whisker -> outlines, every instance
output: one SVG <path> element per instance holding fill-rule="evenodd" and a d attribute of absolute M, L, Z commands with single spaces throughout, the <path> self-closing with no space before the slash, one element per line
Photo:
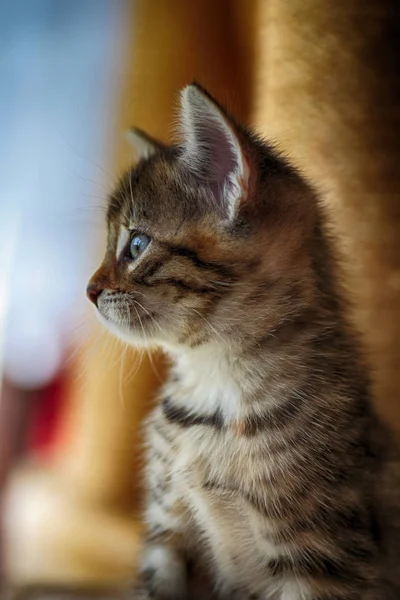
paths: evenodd
<path fill-rule="evenodd" d="M 63 133 L 61 133 L 62 138 L 63 136 L 64 141 L 77 156 L 82 159 L 91 164 L 101 171 L 105 175 L 106 175 L 111 185 L 115 185 L 115 177 L 103 167 L 95 161 L 91 159 L 83 154 L 67 139 Z"/>
<path fill-rule="evenodd" d="M 142 347 L 137 347 L 139 348 L 135 348 L 135 352 L 136 360 L 133 361 L 133 366 L 126 375 L 125 384 L 128 385 L 131 380 L 135 377 L 139 370 L 142 364 L 143 360 L 144 352 L 144 348 Z"/>
<path fill-rule="evenodd" d="M 82 180 L 95 186 L 99 186 L 103 188 L 108 193 L 109 191 L 109 187 L 102 183 L 83 176 L 78 173 L 74 172 L 73 170 L 68 167 L 67 166 L 67 170 L 74 176 Z"/>
<path fill-rule="evenodd" d="M 138 301 L 134 298 L 132 298 L 133 302 L 137 304 L 148 316 L 151 319 L 158 329 L 158 330 L 162 331 L 162 329 L 159 323 L 157 323 L 157 322 L 152 314 Z"/>
<path fill-rule="evenodd" d="M 209 321 L 206 317 L 205 317 L 198 311 L 192 307 L 191 310 L 196 313 L 199 317 L 203 319 L 211 330 L 217 335 L 222 342 L 224 342 L 224 338 L 222 336 Z"/>

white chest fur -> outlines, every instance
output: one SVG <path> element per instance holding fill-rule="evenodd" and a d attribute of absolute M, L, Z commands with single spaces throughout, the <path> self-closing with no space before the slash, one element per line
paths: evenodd
<path fill-rule="evenodd" d="M 267 532 L 274 526 L 237 491 L 253 487 L 256 481 L 267 481 L 276 465 L 255 459 L 252 446 L 255 440 L 238 435 L 232 425 L 246 414 L 248 409 L 244 400 L 247 391 L 240 382 L 250 380 L 244 377 L 243 365 L 237 364 L 235 369 L 227 358 L 215 347 L 204 346 L 192 352 L 176 356 L 175 377 L 166 388 L 166 393 L 174 405 L 193 415 L 209 416 L 219 412 L 224 424 L 223 430 L 205 425 L 181 427 L 171 423 L 171 432 L 176 444 L 176 454 L 171 468 L 173 484 L 187 505 L 192 519 L 198 526 L 202 539 L 206 539 L 213 560 L 215 575 L 227 594 L 235 588 L 249 589 L 249 581 L 252 591 L 266 593 L 265 568 L 266 562 L 287 553 L 290 549 L 271 543 Z M 289 581 L 272 581 L 267 590 L 270 598 L 290 600 L 305 597 L 293 595 Z"/>
<path fill-rule="evenodd" d="M 240 382 L 241 376 L 239 365 L 235 370 L 225 353 L 215 344 L 213 345 L 204 345 L 199 348 L 181 353 L 173 352 L 175 361 L 174 372 L 180 381 L 176 384 L 172 383 L 168 385 L 167 392 L 178 405 L 195 414 L 209 415 L 219 411 L 224 419 L 228 421 L 237 418 L 241 411 L 241 403 L 243 392 Z"/>

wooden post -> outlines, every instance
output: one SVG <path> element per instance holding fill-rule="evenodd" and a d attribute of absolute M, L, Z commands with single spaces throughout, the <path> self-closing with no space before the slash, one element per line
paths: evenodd
<path fill-rule="evenodd" d="M 355 301 L 354 316 L 366 340 L 373 368 L 377 405 L 389 420 L 400 426 L 400 210 L 400 127 L 400 74 L 398 66 L 400 57 L 400 7 L 394 0 L 347 0 L 343 2 L 328 2 L 324 0 L 259 0 L 255 81 L 255 123 L 267 136 L 277 139 L 282 149 L 289 151 L 293 158 L 322 190 L 334 217 L 348 261 L 348 284 Z"/>

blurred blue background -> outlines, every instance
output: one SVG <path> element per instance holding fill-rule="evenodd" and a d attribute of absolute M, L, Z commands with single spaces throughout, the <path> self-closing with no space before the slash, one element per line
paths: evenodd
<path fill-rule="evenodd" d="M 112 118 L 123 71 L 121 64 L 124 42 L 124 0 L 1 0 L 0 5 L 0 261 L 0 362 L 8 379 L 19 386 L 31 388 L 46 385 L 60 369 L 70 338 L 76 334 L 83 303 L 85 282 L 92 265 L 90 254 L 97 225 L 102 218 L 100 207 L 111 184 L 105 165 L 110 163 Z"/>

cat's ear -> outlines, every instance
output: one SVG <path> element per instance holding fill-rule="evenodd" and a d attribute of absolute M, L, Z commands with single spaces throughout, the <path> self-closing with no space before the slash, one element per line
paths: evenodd
<path fill-rule="evenodd" d="M 137 161 L 148 158 L 154 154 L 166 148 L 166 146 L 143 131 L 138 128 L 130 128 L 126 133 L 126 138 L 135 152 L 135 157 Z"/>
<path fill-rule="evenodd" d="M 232 219 L 237 213 L 240 203 L 247 193 L 249 174 L 249 165 L 241 143 L 235 130 L 236 126 L 225 112 L 211 96 L 197 84 L 191 84 L 183 89 L 181 96 L 180 126 L 183 145 L 183 152 L 181 158 L 187 168 L 213 189 L 216 199 L 228 219 Z"/>

